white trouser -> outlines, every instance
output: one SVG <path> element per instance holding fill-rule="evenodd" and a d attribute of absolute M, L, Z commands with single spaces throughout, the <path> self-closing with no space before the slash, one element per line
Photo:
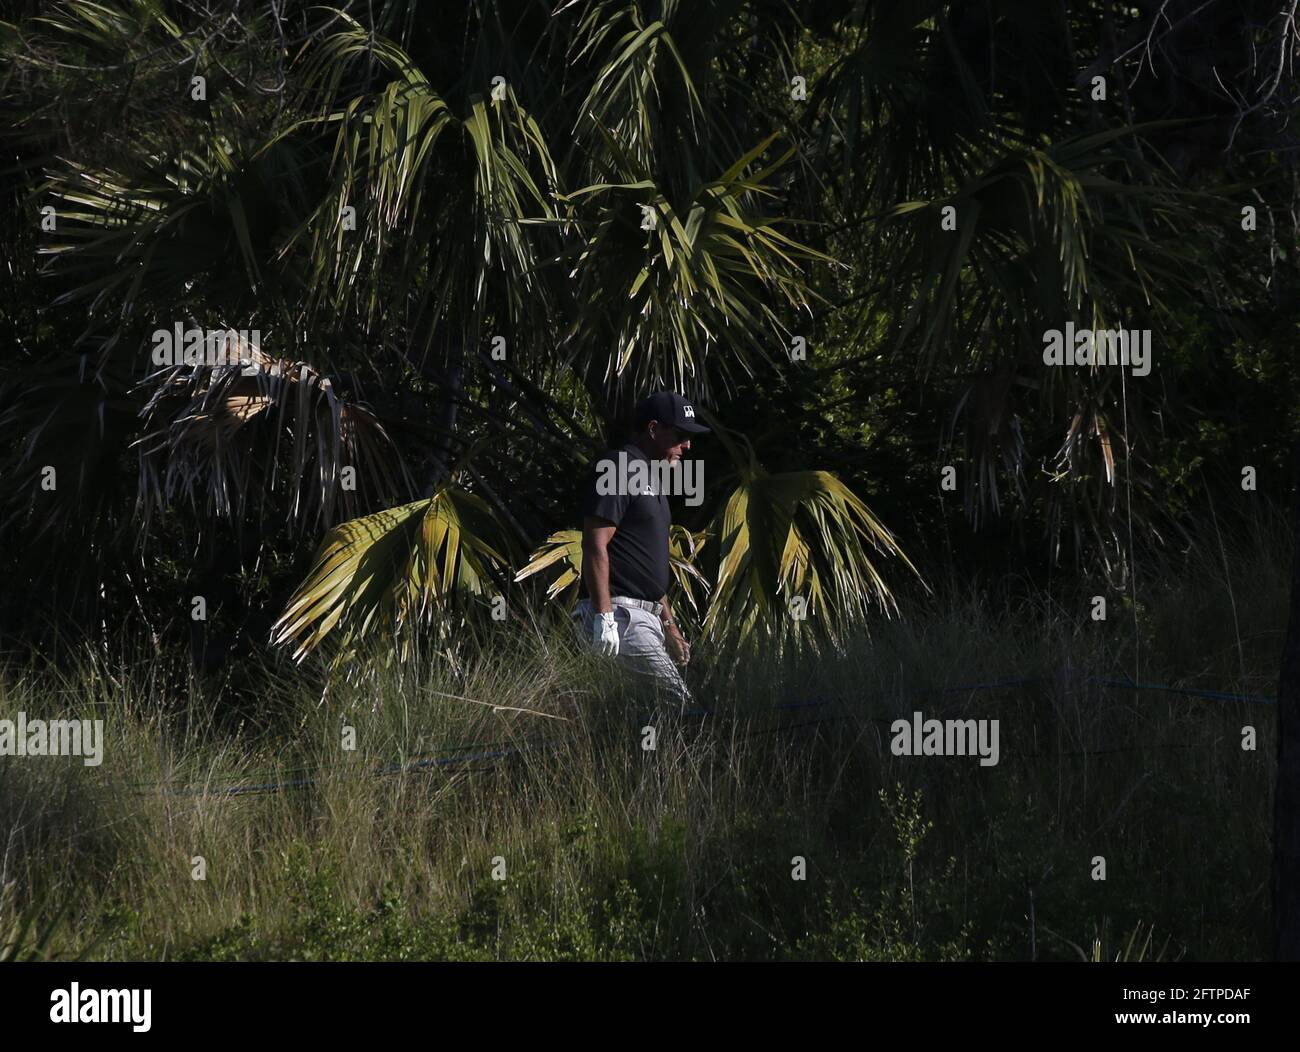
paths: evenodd
<path fill-rule="evenodd" d="M 655 614 L 635 606 L 621 605 L 614 596 L 612 606 L 619 638 L 618 660 L 685 705 L 693 704 L 693 700 L 677 666 L 667 653 L 661 619 Z M 580 601 L 573 616 L 575 627 L 586 645 L 591 646 L 592 630 L 595 613 L 589 600 Z"/>

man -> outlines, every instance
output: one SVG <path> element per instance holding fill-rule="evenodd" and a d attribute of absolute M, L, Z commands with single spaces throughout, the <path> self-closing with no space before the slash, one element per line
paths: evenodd
<path fill-rule="evenodd" d="M 636 409 L 632 443 L 606 453 L 597 463 L 584 497 L 582 597 L 575 616 L 580 631 L 598 653 L 614 656 L 685 706 L 692 700 L 678 667 L 687 665 L 690 649 L 673 616 L 666 592 L 670 580 L 669 539 L 671 512 L 662 481 L 679 472 L 682 455 L 690 449 L 691 436 L 709 433 L 709 429 L 696 421 L 695 407 L 677 392 L 661 392 L 644 399 Z"/>

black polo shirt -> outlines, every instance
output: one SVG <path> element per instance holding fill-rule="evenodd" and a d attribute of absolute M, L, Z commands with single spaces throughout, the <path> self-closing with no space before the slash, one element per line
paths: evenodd
<path fill-rule="evenodd" d="M 598 487 L 602 462 L 609 461 L 614 467 L 605 470 L 616 479 L 626 479 L 617 469 L 619 453 L 625 454 L 629 465 L 634 460 L 645 461 L 646 479 L 650 478 L 651 463 L 641 449 L 633 444 L 605 452 L 590 470 L 584 493 L 582 515 L 602 518 L 617 528 L 608 546 L 610 595 L 657 601 L 667 593 L 670 576 L 668 549 L 671 513 L 667 496 L 659 492 L 632 494 L 624 484 L 615 485 L 615 493 L 602 493 Z M 585 582 L 580 586 L 580 596 L 587 597 Z"/>

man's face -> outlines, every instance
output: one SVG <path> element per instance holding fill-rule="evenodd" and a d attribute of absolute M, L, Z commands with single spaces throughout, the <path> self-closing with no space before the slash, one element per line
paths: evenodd
<path fill-rule="evenodd" d="M 648 427 L 653 448 L 652 452 L 654 459 L 665 460 L 671 463 L 679 463 L 686 451 L 690 450 L 690 434 L 679 431 L 671 425 L 652 420 Z"/>

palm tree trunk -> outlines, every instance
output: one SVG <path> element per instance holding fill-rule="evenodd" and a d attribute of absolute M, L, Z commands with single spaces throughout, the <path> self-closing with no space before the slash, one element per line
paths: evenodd
<path fill-rule="evenodd" d="M 1277 700 L 1277 767 L 1274 800 L 1273 871 L 1272 876 L 1273 904 L 1274 954 L 1276 960 L 1300 961 L 1300 488 L 1299 484 L 1294 495 L 1294 545 L 1288 626 L 1284 646 Z M 1300 442 L 1293 447 L 1293 464 L 1300 483 Z"/>
<path fill-rule="evenodd" d="M 436 424 L 437 437 L 423 494 L 425 498 L 431 497 L 450 472 L 452 443 L 458 407 L 464 383 L 463 347 L 458 336 L 454 337 Z"/>

